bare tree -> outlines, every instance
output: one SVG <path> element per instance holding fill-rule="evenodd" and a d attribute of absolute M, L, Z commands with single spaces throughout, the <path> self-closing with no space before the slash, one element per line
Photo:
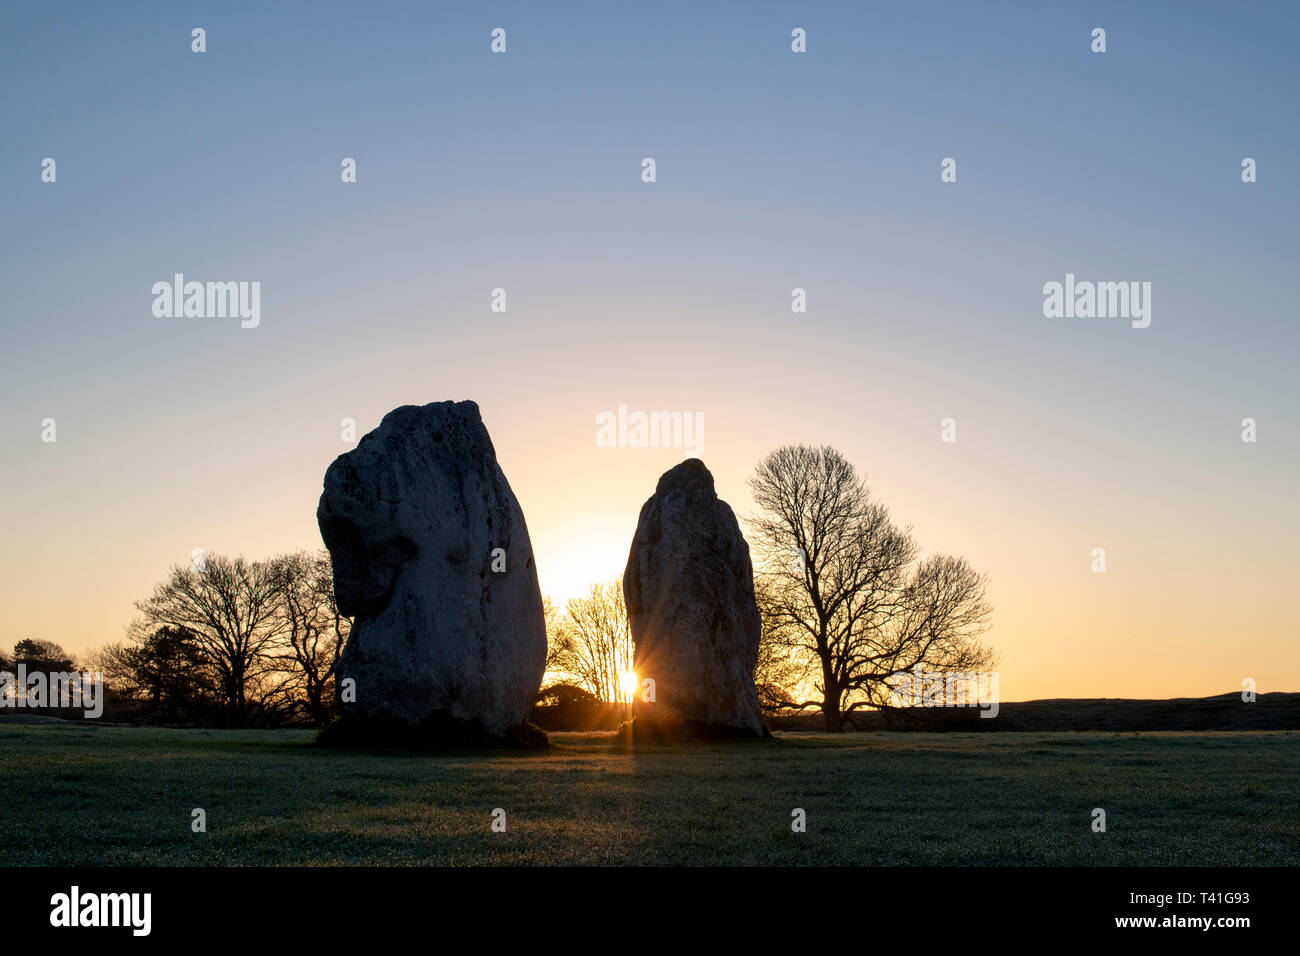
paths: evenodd
<path fill-rule="evenodd" d="M 623 686 L 623 676 L 633 670 L 633 646 L 620 578 L 610 583 L 593 585 L 588 596 L 567 601 L 563 614 L 552 613 L 548 621 L 548 670 L 567 676 L 603 701 L 625 703 L 631 700 L 629 689 Z"/>
<path fill-rule="evenodd" d="M 793 694 L 801 688 L 808 675 L 810 659 L 805 655 L 800 655 L 787 638 L 774 607 L 772 588 L 764 576 L 756 576 L 754 584 L 756 602 L 760 613 L 761 627 L 758 652 L 753 677 L 763 715 L 775 715 L 784 709 L 797 705 Z"/>
<path fill-rule="evenodd" d="M 351 620 L 339 612 L 334 593 L 332 568 L 328 552 L 310 553 L 302 551 L 279 556 L 271 562 L 274 569 L 278 613 L 283 620 L 282 643 L 278 657 L 283 671 L 291 676 L 292 684 L 302 695 L 301 703 L 316 724 L 325 724 L 333 714 L 333 689 L 339 658 L 350 631 Z"/>
<path fill-rule="evenodd" d="M 547 641 L 547 652 L 545 666 L 545 674 L 560 677 L 573 676 L 567 673 L 565 665 L 566 649 L 561 640 L 562 612 L 557 609 L 553 600 L 548 596 L 543 598 L 543 611 Z"/>
<path fill-rule="evenodd" d="M 121 642 L 114 642 L 90 648 L 80 656 L 79 664 L 84 672 L 101 673 L 106 683 L 114 684 L 119 691 L 126 694 L 134 690 L 134 686 L 127 687 L 133 677 L 123 663 L 130 649 L 128 645 Z"/>
<path fill-rule="evenodd" d="M 908 530 L 895 527 L 885 506 L 875 501 L 851 464 L 834 448 L 799 446 L 780 447 L 759 462 L 749 484 L 762 513 L 750 520 L 765 594 L 765 625 L 774 631 L 770 640 L 813 668 L 812 684 L 820 698 L 794 703 L 795 708 L 820 707 L 828 732 L 843 731 L 846 717 L 861 708 L 889 706 L 891 679 L 919 665 L 933 672 L 971 672 L 991 667 L 996 658 L 979 640 L 991 612 L 985 600 L 985 580 L 962 559 L 942 555 L 918 562 L 919 547 Z"/>
<path fill-rule="evenodd" d="M 283 706 L 286 682 L 278 675 L 272 651 L 288 625 L 279 611 L 278 578 L 274 564 L 210 554 L 202 570 L 184 566 L 173 567 L 167 580 L 157 585 L 152 596 L 136 605 L 142 616 L 134 625 L 137 639 L 143 643 L 143 633 L 162 626 L 189 631 L 216 675 L 227 720 L 236 726 L 246 726 L 254 716 L 262 716 Z"/>

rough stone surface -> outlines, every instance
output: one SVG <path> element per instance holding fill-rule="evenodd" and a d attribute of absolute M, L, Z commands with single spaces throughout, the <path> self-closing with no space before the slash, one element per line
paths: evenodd
<path fill-rule="evenodd" d="M 345 716 L 400 721 L 413 728 L 477 723 L 487 734 L 501 736 L 526 721 L 543 675 L 546 649 L 543 609 L 530 541 L 521 509 L 499 465 L 476 403 L 466 401 L 399 407 L 386 415 L 379 426 L 328 467 L 317 513 L 321 534 L 333 560 L 335 590 L 340 611 L 356 618 L 339 666 L 339 676 L 356 680 L 356 703 L 343 705 Z M 505 549 L 505 572 L 493 570 L 494 549 Z"/>
<path fill-rule="evenodd" d="M 624 591 L 635 648 L 635 667 L 638 678 L 655 680 L 655 702 L 635 701 L 635 729 L 669 734 L 720 731 L 762 736 L 763 732 L 753 674 L 758 652 L 760 621 L 754 594 L 752 566 L 748 547 L 731 508 L 716 496 L 713 477 L 701 461 L 692 458 L 672 468 L 660 478 L 654 495 L 642 506 L 624 577 Z"/>

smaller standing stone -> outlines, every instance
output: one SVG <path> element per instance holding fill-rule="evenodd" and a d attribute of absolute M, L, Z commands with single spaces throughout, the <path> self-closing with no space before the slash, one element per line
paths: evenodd
<path fill-rule="evenodd" d="M 635 648 L 635 667 L 639 680 L 653 679 L 656 701 L 647 703 L 639 692 L 634 705 L 636 733 L 669 736 L 719 735 L 764 736 L 753 673 L 757 658 L 761 624 L 754 593 L 752 566 L 748 547 L 732 509 L 717 497 L 712 475 L 699 459 L 689 459 L 666 472 L 641 510 L 624 577 L 624 591 Z"/>

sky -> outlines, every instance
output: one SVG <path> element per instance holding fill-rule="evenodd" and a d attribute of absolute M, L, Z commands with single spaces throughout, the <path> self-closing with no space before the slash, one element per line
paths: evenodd
<path fill-rule="evenodd" d="M 0 553 L 1 645 L 41 636 L 77 651 L 123 639 L 137 601 L 195 549 L 259 557 L 321 545 L 314 515 L 326 466 L 346 450 L 344 418 L 363 435 L 396 405 L 475 399 L 528 522 L 543 592 L 562 602 L 622 573 L 639 509 L 666 468 L 699 456 L 739 516 L 755 513 L 745 482 L 764 453 L 786 443 L 832 444 L 929 553 L 960 553 L 988 577 L 1002 698 L 1203 696 L 1241 689 L 1300 691 L 1297 322 L 1297 7 L 1289 4 L 531 4 L 7 4 L 0 13 L 0 281 L 0 486 L 6 511 Z M 179 272 L 189 280 L 261 282 L 260 320 L 154 316 L 152 286 Z M 1151 282 L 1151 320 L 1045 317 L 1043 286 L 1083 280 Z M 595 418 L 618 409 L 685 412 L 704 422 L 699 448 L 599 447 Z M 1242 182 L 1242 158 L 1256 160 L 1257 182 Z M 506 30 L 506 53 L 492 53 L 492 29 Z M 791 311 L 793 288 L 806 290 L 807 312 Z M 792 29 L 806 30 L 807 52 L 792 52 Z M 193 28 L 206 30 L 206 53 L 191 51 Z M 343 158 L 356 160 L 356 182 L 341 182 Z M 943 159 L 956 159 L 956 182 L 941 181 Z M 506 289 L 506 313 L 490 310 L 495 288 Z M 1106 52 L 1091 52 L 1095 27 L 1106 29 Z M 1242 419 L 1255 419 L 1256 442 L 1242 442 Z"/>

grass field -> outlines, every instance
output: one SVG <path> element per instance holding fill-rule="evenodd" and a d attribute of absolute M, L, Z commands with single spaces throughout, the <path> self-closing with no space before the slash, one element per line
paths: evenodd
<path fill-rule="evenodd" d="M 308 731 L 224 731 L 0 724 L 0 865 L 561 864 L 693 864 L 1300 865 L 1300 732 L 1214 733 L 785 734 L 765 743 L 704 745 L 623 753 L 607 734 L 554 734 L 552 752 L 412 756 L 317 750 Z M 206 810 L 208 833 L 191 832 L 191 809 Z M 1107 833 L 1091 832 L 1092 808 L 1106 809 Z M 807 833 L 791 832 L 791 810 L 807 812 Z M 491 832 L 493 808 L 506 810 L 506 833 Z"/>

